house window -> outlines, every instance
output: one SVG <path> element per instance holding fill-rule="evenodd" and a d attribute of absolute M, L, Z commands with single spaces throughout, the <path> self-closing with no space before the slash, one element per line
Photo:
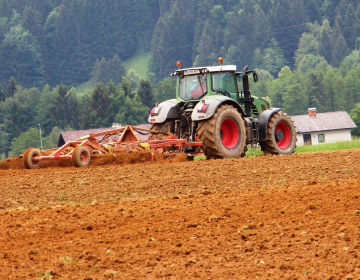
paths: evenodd
<path fill-rule="evenodd" d="M 325 143 L 325 139 L 324 134 L 318 134 L 318 142 L 321 143 Z"/>

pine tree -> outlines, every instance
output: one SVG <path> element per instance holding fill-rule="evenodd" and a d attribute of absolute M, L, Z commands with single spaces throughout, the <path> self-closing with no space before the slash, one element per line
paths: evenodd
<path fill-rule="evenodd" d="M 84 130 L 90 127 L 110 127 L 112 123 L 113 117 L 111 114 L 112 110 L 112 104 L 110 100 L 109 95 L 106 91 L 106 88 L 103 83 L 98 83 L 92 93 L 90 98 L 85 106 L 84 113 L 81 118 L 81 126 Z"/>
<path fill-rule="evenodd" d="M 55 88 L 54 93 L 54 98 L 50 107 L 47 113 L 52 122 L 52 127 L 56 126 L 64 128 L 69 126 L 75 129 L 79 129 L 79 120 L 78 122 L 79 114 L 79 103 L 75 94 L 73 90 L 68 91 L 67 87 L 62 83 Z"/>
<path fill-rule="evenodd" d="M 332 55 L 332 60 L 331 64 L 334 66 L 339 67 L 340 64 L 343 59 L 349 54 L 349 50 L 346 42 L 343 36 L 341 35 L 339 35 L 336 40 L 334 44 Z"/>
<path fill-rule="evenodd" d="M 138 96 L 143 105 L 149 108 L 149 109 L 153 107 L 154 106 L 153 95 L 153 88 L 149 80 L 143 80 L 143 78 L 140 82 L 140 84 L 138 90 Z"/>
<path fill-rule="evenodd" d="M 325 0 L 323 3 L 321 10 L 322 10 L 323 17 L 329 21 L 331 25 L 334 21 L 336 13 L 336 8 L 340 2 L 340 0 Z"/>
<path fill-rule="evenodd" d="M 322 55 L 326 60 L 329 64 L 332 60 L 332 57 L 333 43 L 331 39 L 332 38 L 331 29 L 329 25 L 329 21 L 328 20 L 324 20 L 321 29 L 322 29 L 321 34 L 319 50 L 320 50 L 320 55 Z"/>
<path fill-rule="evenodd" d="M 19 25 L 10 28 L 10 30 L 6 35 L 0 46 L 0 60 L 2 64 L 0 71 L 1 82 L 4 82 L 12 77 L 15 77 L 17 81 L 25 87 L 40 87 L 44 85 L 44 70 L 41 52 L 37 41 L 29 32 L 25 30 Z"/>

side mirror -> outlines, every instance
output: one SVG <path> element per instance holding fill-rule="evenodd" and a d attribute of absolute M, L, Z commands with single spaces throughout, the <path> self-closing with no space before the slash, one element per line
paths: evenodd
<path fill-rule="evenodd" d="M 258 82 L 258 77 L 256 72 L 254 70 L 253 75 L 254 82 Z"/>

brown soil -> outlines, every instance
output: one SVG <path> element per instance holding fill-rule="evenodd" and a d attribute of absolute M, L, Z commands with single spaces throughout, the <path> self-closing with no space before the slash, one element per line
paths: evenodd
<path fill-rule="evenodd" d="M 148 155 L 137 155 L 144 163 L 131 165 L 134 155 L 122 160 L 118 157 L 93 158 L 91 166 L 84 168 L 74 168 L 69 162 L 63 163 L 48 162 L 38 170 L 27 170 L 23 168 L 22 159 L 11 159 L 0 164 L 0 186 L 1 190 L 0 207 L 0 279 L 194 279 L 360 279 L 360 149 L 342 151 L 299 154 L 288 156 L 264 156 L 236 159 L 183 162 L 185 157 L 161 158 L 154 162 L 148 161 Z"/>

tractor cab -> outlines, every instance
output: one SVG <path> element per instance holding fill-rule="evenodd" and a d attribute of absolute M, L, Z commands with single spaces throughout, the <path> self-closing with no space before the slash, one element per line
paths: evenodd
<path fill-rule="evenodd" d="M 220 66 L 215 66 L 180 69 L 176 70 L 171 76 L 177 76 L 178 80 L 176 96 L 176 99 L 183 102 L 189 102 L 198 101 L 205 97 L 223 95 L 231 98 L 239 102 L 239 92 L 237 87 L 236 72 L 236 66 L 232 65 Z"/>

